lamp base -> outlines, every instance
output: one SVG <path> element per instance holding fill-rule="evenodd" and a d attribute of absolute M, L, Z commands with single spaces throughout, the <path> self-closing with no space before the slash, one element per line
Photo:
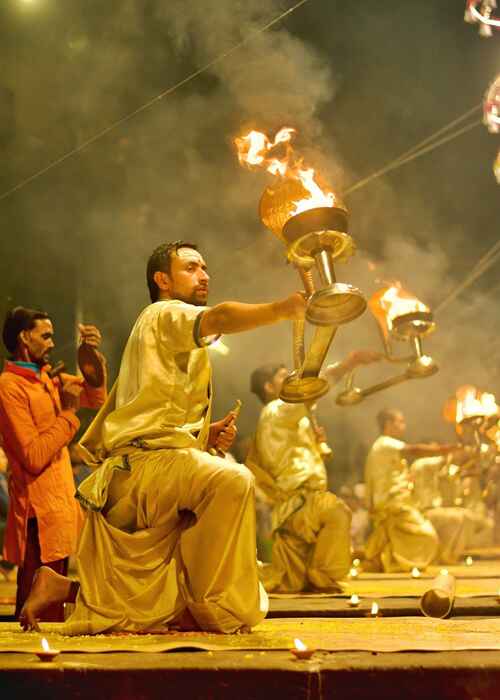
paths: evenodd
<path fill-rule="evenodd" d="M 310 402 L 314 402 L 323 396 L 328 392 L 330 387 L 327 380 L 318 376 L 304 377 L 297 376 L 296 373 L 292 373 L 284 381 L 280 395 L 280 397 L 284 402 L 293 404 Z"/>
<path fill-rule="evenodd" d="M 353 388 L 343 392 L 338 395 L 336 399 L 336 403 L 341 406 L 347 406 L 359 404 L 364 398 L 362 391 L 358 388 Z"/>
<path fill-rule="evenodd" d="M 314 293 L 310 299 L 306 311 L 306 318 L 311 324 L 320 326 L 341 325 L 350 322 L 358 317 L 365 311 L 367 304 L 360 290 L 348 284 L 342 283 L 335 283 Z"/>
<path fill-rule="evenodd" d="M 438 366 L 434 360 L 428 355 L 423 355 L 415 358 L 408 366 L 406 372 L 408 378 L 425 378 L 433 375 L 438 372 Z"/>

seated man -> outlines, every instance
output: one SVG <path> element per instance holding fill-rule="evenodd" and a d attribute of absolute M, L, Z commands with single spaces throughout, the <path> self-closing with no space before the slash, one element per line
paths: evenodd
<path fill-rule="evenodd" d="M 257 483 L 267 494 L 273 503 L 272 520 L 273 541 L 271 565 L 264 565 L 261 576 L 267 591 L 297 592 L 310 588 L 318 590 L 340 590 L 337 582 L 348 573 L 351 563 L 351 547 L 350 536 L 351 514 L 345 503 L 327 489 L 327 475 L 320 446 L 324 439 L 323 430 L 314 430 L 308 410 L 304 404 L 285 403 L 279 397 L 287 371 L 282 365 L 265 365 L 254 371 L 251 377 L 251 389 L 264 404 L 258 423 L 254 441 L 247 460 L 247 465 L 256 477 Z M 359 351 L 351 353 L 345 361 L 326 369 L 331 378 L 336 380 L 359 365 L 379 360 L 377 353 Z"/>
<path fill-rule="evenodd" d="M 194 244 L 178 242 L 159 246 L 150 257 L 146 271 L 151 303 L 142 311 L 133 327 L 123 355 L 118 378 L 107 402 L 80 443 L 98 468 L 79 486 L 78 497 L 88 511 L 76 559 L 80 586 L 42 567 L 21 619 L 25 629 L 35 628 L 38 615 L 49 602 L 76 599 L 75 610 L 63 629 L 66 634 L 92 634 L 113 631 L 159 631 L 173 625 L 181 628 L 230 633 L 258 624 L 267 613 L 267 598 L 258 581 L 255 540 L 254 479 L 246 467 L 206 452 L 209 447 L 228 449 L 235 435 L 234 414 L 210 426 L 212 393 L 210 367 L 207 346 L 222 333 L 236 333 L 283 320 L 304 318 L 305 297 L 298 292 L 282 301 L 266 304 L 223 303 L 206 308 L 209 278 L 206 263 Z"/>
<path fill-rule="evenodd" d="M 471 508 L 456 505 L 452 506 L 444 505 L 443 498 L 440 489 L 440 478 L 442 470 L 446 466 L 444 457 L 429 457 L 415 460 L 411 465 L 410 472 L 413 485 L 413 501 L 425 517 L 429 519 L 436 531 L 439 541 L 439 548 L 435 560 L 440 563 L 452 565 L 458 562 L 467 548 L 475 546 L 475 541 L 481 534 L 483 530 L 483 521 Z"/>
<path fill-rule="evenodd" d="M 453 445 L 423 444 L 407 444 L 402 439 L 406 430 L 406 423 L 403 414 L 395 409 L 385 409 L 376 416 L 381 434 L 374 443 L 367 457 L 365 468 L 365 479 L 367 494 L 367 502 L 373 522 L 373 531 L 367 542 L 365 552 L 366 560 L 363 564 L 364 570 L 392 572 L 409 571 L 414 567 L 425 569 L 436 557 L 439 546 L 438 536 L 430 520 L 425 517 L 416 506 L 413 497 L 407 459 L 448 454 L 455 449 Z"/>

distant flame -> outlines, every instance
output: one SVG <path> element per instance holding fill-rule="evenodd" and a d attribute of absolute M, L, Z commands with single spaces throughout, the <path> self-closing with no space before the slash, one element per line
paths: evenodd
<path fill-rule="evenodd" d="M 295 208 L 291 213 L 292 216 L 316 207 L 333 207 L 335 203 L 334 192 L 324 191 L 317 180 L 317 176 L 313 168 L 303 168 L 303 160 L 296 157 L 291 144 L 292 137 L 297 131 L 290 127 L 284 127 L 277 132 L 273 141 L 265 133 L 253 130 L 246 135 L 234 139 L 240 164 L 252 168 L 263 168 L 273 175 L 299 181 L 309 195 L 299 200 L 293 201 Z M 283 149 L 285 144 L 285 153 L 277 158 L 276 152 L 279 148 Z"/>
<path fill-rule="evenodd" d="M 399 280 L 394 282 L 375 293 L 369 301 L 369 306 L 372 312 L 382 326 L 385 332 L 391 332 L 394 320 L 400 316 L 416 312 L 428 312 L 431 310 L 403 287 Z"/>
<path fill-rule="evenodd" d="M 457 398 L 456 405 L 456 422 L 459 423 L 465 419 L 478 416 L 487 417 L 495 415 L 500 411 L 494 395 L 486 392 L 481 392 L 472 385 L 468 385 L 458 389 L 456 393 Z"/>
<path fill-rule="evenodd" d="M 379 606 L 377 602 L 373 602 L 371 608 L 371 615 L 373 616 L 377 616 L 379 612 Z"/>
<path fill-rule="evenodd" d="M 300 639 L 296 638 L 295 637 L 294 642 L 295 648 L 299 651 L 306 651 L 307 649 L 307 647 Z"/>
<path fill-rule="evenodd" d="M 48 652 L 50 651 L 50 647 L 48 641 L 47 642 L 46 638 L 42 638 L 41 643 L 42 647 L 44 652 Z"/>

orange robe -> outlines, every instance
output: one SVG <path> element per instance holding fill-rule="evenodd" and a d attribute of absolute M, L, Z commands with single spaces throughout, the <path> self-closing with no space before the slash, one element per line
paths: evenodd
<path fill-rule="evenodd" d="M 81 424 L 74 412 L 62 409 L 59 392 L 62 380 L 49 378 L 45 367 L 39 373 L 7 361 L 4 370 L 0 376 L 0 431 L 3 437 L 3 445 L 10 467 L 9 490 L 10 499 L 4 548 L 4 558 L 22 567 L 25 554 L 28 517 L 37 517 L 42 562 L 46 563 L 62 559 L 75 552 L 79 533 L 83 519 L 79 504 L 74 497 L 75 489 L 70 459 L 67 447 Z M 96 389 L 83 382 L 81 407 L 98 408 L 107 396 L 105 385 Z"/>

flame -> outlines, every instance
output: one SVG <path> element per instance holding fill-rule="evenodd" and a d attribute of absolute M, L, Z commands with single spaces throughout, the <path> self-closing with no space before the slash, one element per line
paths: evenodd
<path fill-rule="evenodd" d="M 377 320 L 382 327 L 386 335 L 391 332 L 394 320 L 400 316 L 411 313 L 418 312 L 430 312 L 429 308 L 408 291 L 403 288 L 402 284 L 398 281 L 394 281 L 377 292 L 372 296 L 368 303 L 371 310 Z"/>
<path fill-rule="evenodd" d="M 377 602 L 373 602 L 371 608 L 371 615 L 373 616 L 377 616 L 379 612 L 379 606 Z"/>
<path fill-rule="evenodd" d="M 307 647 L 300 639 L 296 638 L 295 637 L 294 642 L 295 648 L 299 651 L 306 651 L 307 649 Z"/>
<path fill-rule="evenodd" d="M 48 641 L 47 642 L 46 638 L 42 638 L 41 643 L 42 647 L 44 652 L 48 652 L 50 651 L 50 647 Z"/>
<path fill-rule="evenodd" d="M 482 392 L 471 385 L 466 385 L 456 390 L 456 422 L 458 423 L 467 418 L 480 416 L 489 417 L 498 414 L 499 410 L 494 394 L 486 392 Z"/>
<path fill-rule="evenodd" d="M 290 212 L 292 216 L 316 207 L 333 207 L 335 203 L 335 195 L 330 191 L 325 191 L 319 183 L 314 169 L 304 167 L 302 159 L 296 157 L 291 144 L 292 137 L 297 133 L 293 127 L 282 127 L 272 141 L 265 133 L 253 130 L 244 136 L 235 138 L 235 143 L 240 164 L 252 168 L 262 168 L 273 175 L 298 181 L 308 195 L 292 202 L 295 208 Z M 278 158 L 275 153 L 280 147 L 281 151 L 285 145 L 285 154 Z"/>

